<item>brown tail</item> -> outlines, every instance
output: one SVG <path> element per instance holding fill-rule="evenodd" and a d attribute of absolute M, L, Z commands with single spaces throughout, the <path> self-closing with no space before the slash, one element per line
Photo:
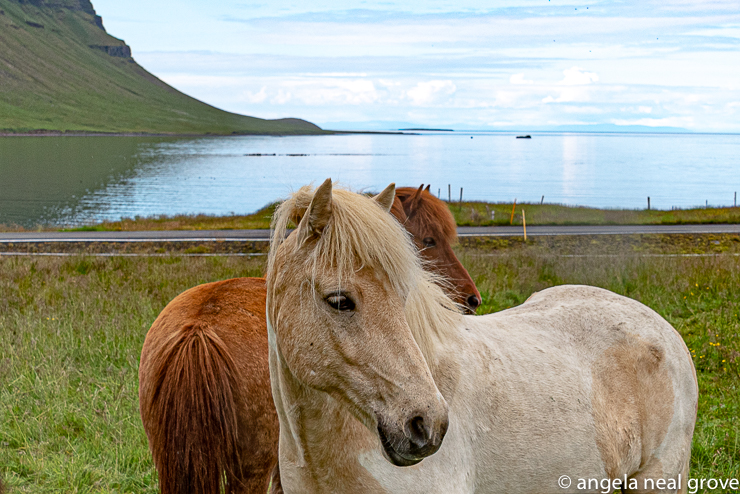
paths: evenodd
<path fill-rule="evenodd" d="M 237 405 L 239 389 L 235 380 L 235 365 L 224 343 L 211 328 L 195 325 L 183 329 L 181 333 L 170 341 L 153 363 L 153 390 L 148 423 L 157 425 L 150 430 L 150 441 L 155 464 L 159 473 L 161 494 L 207 494 L 237 492 L 243 484 L 243 475 L 239 455 L 237 432 Z"/>

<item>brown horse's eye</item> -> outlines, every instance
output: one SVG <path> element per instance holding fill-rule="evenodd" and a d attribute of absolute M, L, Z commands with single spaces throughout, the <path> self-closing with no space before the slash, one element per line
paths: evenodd
<path fill-rule="evenodd" d="M 354 311 L 355 307 L 354 301 L 343 293 L 337 293 L 329 295 L 325 299 L 326 303 L 333 308 L 338 311 L 345 312 Z"/>
<path fill-rule="evenodd" d="M 429 248 L 437 246 L 435 241 L 434 238 L 430 237 L 425 237 L 422 242 L 425 248 Z"/>

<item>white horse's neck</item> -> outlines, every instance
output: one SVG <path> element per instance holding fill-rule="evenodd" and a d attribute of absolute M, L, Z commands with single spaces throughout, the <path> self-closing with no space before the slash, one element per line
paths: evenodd
<path fill-rule="evenodd" d="M 381 454 L 377 440 L 365 426 L 328 394 L 306 387 L 295 378 L 286 364 L 275 341 L 274 332 L 268 320 L 271 381 L 274 399 L 281 426 L 280 432 L 279 455 L 282 484 L 286 492 L 319 493 L 335 492 L 380 493 L 384 491 L 359 463 L 359 453 L 377 451 L 377 456 Z"/>
<path fill-rule="evenodd" d="M 299 486 L 297 491 L 309 493 L 343 492 L 364 493 L 381 493 L 386 491 L 365 468 L 366 462 L 386 464 L 378 438 L 369 428 L 348 411 L 346 407 L 326 393 L 306 387 L 292 374 L 283 357 L 277 344 L 274 331 L 268 317 L 267 324 L 269 340 L 270 368 L 273 397 L 281 425 L 279 453 L 280 457 L 281 483 L 288 493 L 290 486 Z M 458 353 L 459 338 L 444 337 L 444 344 L 435 338 L 430 339 L 423 345 L 425 358 L 440 392 L 447 398 L 454 393 L 460 373 L 458 364 L 453 357 Z"/>

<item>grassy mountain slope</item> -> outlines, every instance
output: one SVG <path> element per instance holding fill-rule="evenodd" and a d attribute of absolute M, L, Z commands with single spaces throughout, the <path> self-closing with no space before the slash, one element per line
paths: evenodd
<path fill-rule="evenodd" d="M 21 132 L 40 130 L 63 131 L 170 133 L 187 134 L 310 134 L 323 132 L 317 126 L 299 119 L 264 120 L 222 111 L 181 93 L 150 74 L 135 62 L 124 42 L 106 33 L 89 0 L 0 0 L 0 131 Z"/>

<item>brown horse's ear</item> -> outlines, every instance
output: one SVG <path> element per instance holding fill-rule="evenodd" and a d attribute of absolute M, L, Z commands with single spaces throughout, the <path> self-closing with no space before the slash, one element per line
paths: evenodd
<path fill-rule="evenodd" d="M 427 192 L 431 193 L 430 190 L 430 184 L 428 184 L 424 190 Z"/>
<path fill-rule="evenodd" d="M 404 210 L 407 216 L 411 217 L 418 208 L 420 207 L 422 198 L 422 193 L 424 189 L 424 184 L 421 184 L 420 186 L 413 195 L 409 197 L 403 202 Z"/>
<path fill-rule="evenodd" d="M 315 234 L 320 235 L 328 223 L 332 213 L 332 182 L 329 177 L 316 190 L 311 202 L 298 227 L 298 234 L 299 244 L 304 242 L 306 239 Z"/>
<path fill-rule="evenodd" d="M 395 183 L 390 183 L 382 192 L 372 198 L 386 211 L 390 211 L 394 201 L 395 197 Z"/>

